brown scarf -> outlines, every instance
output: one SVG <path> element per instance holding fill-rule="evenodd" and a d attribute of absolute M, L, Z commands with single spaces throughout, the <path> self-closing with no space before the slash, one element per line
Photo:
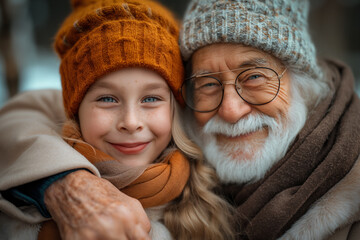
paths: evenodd
<path fill-rule="evenodd" d="M 99 150 L 84 142 L 78 127 L 74 122 L 68 121 L 63 128 L 63 137 L 71 146 L 83 155 L 98 168 L 102 178 L 106 179 L 124 193 L 131 197 L 138 199 L 144 208 L 162 205 L 171 201 L 180 196 L 188 180 L 190 173 L 190 167 L 189 162 L 179 151 L 175 151 L 167 155 L 161 163 L 152 164 L 137 168 L 125 166 L 110 156 Z M 51 221 L 44 223 L 39 234 L 38 239 L 60 239 L 56 225 Z"/>
<path fill-rule="evenodd" d="M 236 204 L 238 211 L 239 231 L 244 233 L 239 239 L 261 240 L 269 240 L 278 238 L 290 228 L 292 224 L 305 214 L 311 205 L 325 194 L 349 172 L 360 153 L 360 101 L 354 90 L 353 76 L 350 70 L 339 62 L 327 61 L 328 74 L 332 78 L 334 94 L 330 95 L 315 109 L 285 156 L 274 166 L 270 170 L 263 179 L 255 183 L 247 185 L 241 185 L 232 184 L 224 187 L 226 196 Z"/>

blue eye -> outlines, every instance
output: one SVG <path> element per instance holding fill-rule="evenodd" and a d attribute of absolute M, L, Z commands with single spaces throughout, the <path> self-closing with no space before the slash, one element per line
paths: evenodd
<path fill-rule="evenodd" d="M 156 97 L 147 97 L 143 99 L 142 102 L 146 103 L 159 101 L 160 99 Z"/>
<path fill-rule="evenodd" d="M 102 97 L 97 100 L 97 101 L 111 103 L 115 103 L 116 101 L 113 97 L 105 96 L 106 97 Z"/>
<path fill-rule="evenodd" d="M 262 75 L 253 75 L 251 76 L 247 79 L 252 80 L 262 77 Z"/>
<path fill-rule="evenodd" d="M 213 77 L 201 77 L 194 80 L 194 88 L 197 90 L 204 91 L 208 91 L 213 90 L 219 88 L 221 88 L 221 84 Z"/>
<path fill-rule="evenodd" d="M 200 87 L 218 87 L 219 85 L 219 83 L 207 83 L 202 86 Z"/>

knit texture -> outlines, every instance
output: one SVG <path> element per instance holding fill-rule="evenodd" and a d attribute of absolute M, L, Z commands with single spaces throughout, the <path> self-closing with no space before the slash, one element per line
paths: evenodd
<path fill-rule="evenodd" d="M 147 0 L 72 0 L 73 11 L 64 22 L 56 35 L 54 47 L 61 59 L 60 71 L 62 83 L 64 106 L 68 117 L 73 119 L 76 115 L 80 104 L 88 88 L 99 78 L 114 71 L 130 67 L 140 67 L 149 69 L 156 72 L 167 81 L 177 100 L 183 103 L 178 91 L 183 79 L 183 69 L 181 56 L 178 44 L 178 24 L 170 12 L 157 3 Z"/>
<path fill-rule="evenodd" d="M 180 47 L 184 60 L 188 60 L 196 50 L 207 45 L 218 43 L 236 43 L 257 48 L 269 53 L 278 58 L 285 64 L 293 68 L 307 73 L 314 78 L 322 78 L 322 73 L 317 63 L 315 47 L 309 35 L 307 21 L 309 9 L 309 0 L 303 0 L 207 0 L 191 0 L 184 17 L 183 26 L 180 36 Z"/>

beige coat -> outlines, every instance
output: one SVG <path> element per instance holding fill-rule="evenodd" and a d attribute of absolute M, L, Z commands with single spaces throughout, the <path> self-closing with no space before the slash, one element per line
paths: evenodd
<path fill-rule="evenodd" d="M 56 90 L 44 90 L 25 93 L 13 99 L 4 106 L 0 112 L 0 153 L 0 190 L 3 190 L 26 183 L 67 170 L 77 168 L 87 168 L 96 175 L 100 176 L 98 170 L 86 159 L 75 150 L 71 148 L 63 141 L 59 135 L 65 120 L 64 111 L 61 103 L 62 101 L 61 93 Z M 0 196 L 0 239 L 22 240 L 25 239 L 36 239 L 40 228 L 39 222 L 46 220 L 34 207 L 28 207 L 19 209 L 4 199 Z M 164 240 L 168 240 L 172 239 L 171 235 L 167 228 L 162 224 L 163 212 L 166 205 L 149 208 L 145 210 L 151 222 L 151 230 L 150 235 L 152 239 Z M 45 152 L 40 149 L 47 149 Z"/>
<path fill-rule="evenodd" d="M 98 170 L 80 154 L 65 143 L 58 134 L 65 119 L 62 104 L 61 92 L 56 90 L 41 90 L 22 94 L 8 102 L 6 106 L 0 110 L 0 191 L 64 171 L 76 168 L 86 168 L 95 174 L 99 176 Z M 310 210 L 295 223 L 280 239 L 297 239 L 301 240 L 320 239 L 340 240 L 344 239 L 353 240 L 360 240 L 360 223 L 355 222 L 359 220 L 360 196 L 360 161 L 357 161 L 350 173 L 312 206 Z M 17 208 L 0 196 L 0 211 L 7 215 L 29 223 L 37 223 L 45 220 L 34 207 Z"/>

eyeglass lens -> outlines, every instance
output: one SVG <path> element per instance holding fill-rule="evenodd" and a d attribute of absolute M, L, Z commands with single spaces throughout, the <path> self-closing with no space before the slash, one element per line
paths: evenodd
<path fill-rule="evenodd" d="M 262 105 L 270 102 L 277 96 L 280 85 L 280 80 L 276 72 L 269 68 L 258 67 L 240 71 L 233 71 L 236 75 L 235 88 L 241 98 L 250 104 L 257 105 Z M 193 110 L 201 112 L 207 112 L 212 111 L 219 107 L 222 101 L 224 92 L 223 89 L 225 85 L 221 83 L 219 74 L 215 75 L 196 77 L 191 78 L 185 81 L 182 87 L 182 95 L 187 105 Z"/>

